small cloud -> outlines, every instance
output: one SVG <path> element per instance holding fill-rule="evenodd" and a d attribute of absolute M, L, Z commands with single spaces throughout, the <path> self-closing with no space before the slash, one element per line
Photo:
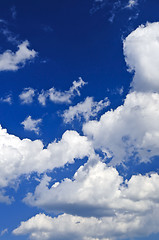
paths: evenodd
<path fill-rule="evenodd" d="M 138 0 L 129 0 L 127 6 L 126 4 L 126 8 L 130 8 L 130 9 L 137 5 L 138 5 Z"/>
<path fill-rule="evenodd" d="M 8 233 L 8 229 L 6 227 L 5 229 L 1 231 L 0 236 L 2 236 L 7 233 Z"/>
<path fill-rule="evenodd" d="M 18 49 L 15 53 L 10 50 L 6 50 L 4 53 L 0 54 L 0 71 L 15 71 L 22 67 L 26 64 L 26 61 L 33 59 L 36 55 L 37 54 L 33 49 L 31 50 L 28 48 L 29 44 L 29 43 L 27 40 L 18 45 Z"/>
<path fill-rule="evenodd" d="M 32 88 L 25 88 L 19 96 L 20 99 L 22 104 L 29 104 L 33 102 L 33 99 L 35 95 L 35 90 Z"/>
<path fill-rule="evenodd" d="M 3 97 L 0 98 L 0 102 L 7 103 L 11 105 L 12 103 L 12 98 L 10 94 L 8 95 L 7 96 L 3 98 Z"/>
<path fill-rule="evenodd" d="M 121 96 L 123 94 L 124 90 L 123 85 L 122 87 L 117 89 L 118 92 Z"/>
<path fill-rule="evenodd" d="M 39 134 L 39 132 L 40 130 L 38 125 L 42 122 L 42 119 L 36 119 L 36 120 L 31 118 L 31 116 L 28 116 L 21 124 L 23 125 L 25 130 L 32 131 L 33 131 L 37 134 Z"/>

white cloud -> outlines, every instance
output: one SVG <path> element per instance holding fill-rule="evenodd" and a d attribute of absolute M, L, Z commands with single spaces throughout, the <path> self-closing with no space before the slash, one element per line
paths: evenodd
<path fill-rule="evenodd" d="M 132 91 L 127 95 L 123 105 L 119 106 L 117 109 L 106 112 L 101 118 L 100 121 L 91 121 L 85 124 L 83 127 L 84 134 L 88 136 L 90 140 L 92 140 L 95 148 L 100 149 L 105 153 L 108 158 L 112 159 L 110 164 L 119 164 L 131 159 L 133 161 L 145 162 L 150 161 L 152 156 L 159 156 L 159 131 L 158 127 L 159 117 L 158 111 L 159 107 L 159 93 L 152 93 L 159 90 L 159 67 L 158 69 L 159 61 L 159 23 L 154 23 L 141 26 L 129 35 L 124 42 L 124 51 L 127 63 L 131 71 L 134 70 L 135 74 L 132 84 Z"/>
<path fill-rule="evenodd" d="M 28 116 L 21 124 L 23 125 L 25 130 L 32 131 L 33 131 L 37 134 L 39 134 L 39 132 L 40 130 L 38 125 L 42 122 L 42 119 L 36 119 L 36 120 L 31 118 L 31 116 Z"/>
<path fill-rule="evenodd" d="M 33 102 L 33 99 L 35 95 L 35 90 L 32 88 L 25 88 L 19 96 L 20 99 L 22 104 L 29 104 Z"/>
<path fill-rule="evenodd" d="M 139 27 L 134 31 L 125 39 L 124 44 L 124 49 L 125 59 L 130 71 L 133 72 L 134 70 L 134 78 L 132 84 L 133 90 L 142 91 L 159 91 L 159 36 L 159 22 L 154 22 L 156 23 L 147 23 L 146 26 L 142 25 Z"/>
<path fill-rule="evenodd" d="M 83 81 L 82 78 L 79 78 L 79 81 L 74 81 L 72 86 L 71 86 L 69 90 L 64 92 L 58 91 L 53 87 L 46 91 L 42 90 L 41 94 L 39 94 L 38 101 L 39 99 L 39 104 L 40 102 L 43 106 L 46 105 L 46 100 L 48 99 L 53 102 L 58 103 L 71 103 L 71 99 L 76 95 L 79 95 L 80 97 L 80 93 L 79 89 L 87 83 Z"/>
<path fill-rule="evenodd" d="M 129 0 L 127 5 L 126 6 L 126 7 L 131 9 L 132 8 L 137 5 L 138 5 L 138 0 Z"/>
<path fill-rule="evenodd" d="M 24 235 L 28 234 L 32 240 L 37 240 L 43 239 L 46 240 L 75 240 L 73 239 L 82 240 L 117 240 L 119 239 L 146 236 L 151 233 L 158 231 L 158 226 L 159 222 L 158 215 L 159 211 L 157 208 L 155 213 L 155 211 L 146 213 L 148 217 L 140 216 L 119 214 L 114 217 L 110 217 L 96 218 L 92 217 L 90 218 L 86 218 L 64 214 L 53 218 L 44 214 L 38 214 L 27 221 L 21 222 L 20 226 L 13 231 L 13 234 L 17 236 L 20 235 Z"/>
<path fill-rule="evenodd" d="M 2 97 L 0 98 L 0 102 L 7 103 L 11 105 L 12 103 L 12 99 L 11 95 L 7 95 L 6 97 Z"/>
<path fill-rule="evenodd" d="M 61 183 L 58 182 L 48 188 L 51 178 L 45 176 L 41 182 L 36 188 L 35 192 L 32 194 L 30 193 L 25 197 L 24 202 L 33 206 L 36 206 L 51 212 L 58 213 L 62 213 L 64 212 L 72 215 L 76 215 L 84 217 L 108 217 L 117 215 L 121 213 L 129 216 L 130 214 L 140 216 L 150 211 L 153 207 L 158 209 L 159 205 L 158 201 L 159 193 L 159 175 L 156 173 L 150 175 L 142 176 L 140 175 L 132 176 L 130 180 L 124 181 L 115 168 L 110 167 L 96 159 L 96 161 L 89 160 L 85 165 L 80 167 L 75 174 L 72 180 L 70 179 L 64 179 Z"/>
<path fill-rule="evenodd" d="M 35 191 L 34 195 L 29 194 L 25 200 L 34 206 L 41 207 L 49 211 L 60 212 L 68 213 L 57 217 L 59 218 L 54 218 L 48 217 L 43 214 L 39 214 L 27 221 L 22 223 L 13 233 L 17 235 L 28 234 L 34 239 L 39 239 L 39 237 L 46 237 L 43 239 L 65 239 L 78 239 L 82 240 L 89 239 L 114 239 L 146 236 L 152 233 L 158 232 L 159 217 L 159 175 L 155 173 L 146 176 L 136 175 L 132 176 L 130 180 L 124 181 L 115 168 L 107 167 L 106 164 L 98 161 L 93 163 L 89 161 L 76 172 L 72 180 L 68 179 L 64 179 L 61 183 L 55 183 L 51 188 L 47 186 L 51 178 L 45 177 Z"/>
<path fill-rule="evenodd" d="M 21 175 L 25 174 L 29 175 L 33 172 L 42 173 L 48 170 L 51 170 L 55 168 L 62 167 L 68 163 L 74 163 L 74 159 L 81 159 L 92 154 L 92 146 L 85 136 L 80 136 L 77 132 L 73 131 L 66 131 L 63 135 L 60 141 L 55 141 L 47 146 L 45 149 L 42 141 L 38 140 L 32 141 L 29 139 L 21 139 L 13 135 L 7 133 L 5 129 L 0 128 L 0 188 L 9 186 L 11 187 Z"/>
<path fill-rule="evenodd" d="M 105 99 L 98 102 L 95 102 L 92 97 L 88 97 L 82 102 L 81 102 L 74 106 L 70 106 L 68 110 L 65 110 L 63 114 L 62 115 L 63 118 L 65 123 L 69 123 L 75 119 L 75 118 L 81 120 L 81 118 L 84 118 L 87 122 L 90 118 L 91 117 L 96 117 L 99 112 L 105 108 L 110 105 L 108 98 L 105 98 Z"/>
<path fill-rule="evenodd" d="M 0 54 L 0 71 L 15 71 L 22 67 L 26 64 L 27 60 L 31 60 L 32 59 L 36 56 L 36 52 L 33 50 L 29 50 L 28 45 L 29 47 L 29 43 L 28 41 L 24 41 L 24 42 L 18 45 L 18 49 L 15 53 L 10 50 L 6 50 L 4 53 Z"/>
<path fill-rule="evenodd" d="M 93 143 L 96 149 L 100 149 L 106 154 L 108 158 L 112 158 L 111 164 L 119 164 L 128 160 L 135 161 L 145 162 L 150 161 L 150 158 L 154 156 L 159 155 L 159 130 L 158 126 L 159 118 L 159 93 L 149 93 L 133 92 L 128 94 L 125 100 L 124 105 L 119 106 L 117 109 L 109 111 L 102 115 L 99 121 L 90 121 L 83 126 L 83 131 Z"/>

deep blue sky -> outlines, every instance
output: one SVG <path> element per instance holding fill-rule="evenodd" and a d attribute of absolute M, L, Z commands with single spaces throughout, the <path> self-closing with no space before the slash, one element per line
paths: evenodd
<path fill-rule="evenodd" d="M 69 124 L 64 123 L 61 114 L 71 105 L 75 105 L 80 102 L 85 100 L 86 97 L 93 97 L 98 102 L 106 97 L 110 100 L 110 105 L 106 110 L 115 109 L 122 104 L 130 89 L 130 83 L 134 75 L 128 72 L 123 53 L 123 40 L 134 30 L 140 25 L 149 22 L 157 22 L 159 18 L 158 14 L 159 2 L 155 0 L 139 0 L 137 5 L 129 9 L 124 7 L 129 2 L 126 0 L 121 0 L 121 5 L 115 8 L 115 4 L 119 1 L 104 1 L 98 2 L 91 0 L 49 0 L 45 1 L 41 0 L 17 0 L 11 1 L 9 0 L 1 1 L 0 16 L 0 54 L 2 54 L 8 49 L 13 52 L 17 52 L 17 46 L 24 41 L 28 40 L 30 44 L 29 49 L 34 49 L 37 53 L 36 57 L 30 61 L 16 71 L 0 71 L 0 99 L 4 98 L 10 94 L 13 103 L 11 104 L 0 101 L 0 123 L 2 127 L 7 129 L 8 133 L 17 136 L 21 139 L 28 138 L 32 140 L 41 139 L 46 147 L 50 143 L 57 139 L 61 139 L 63 133 L 67 130 L 75 130 L 82 135 L 82 130 L 83 120 L 76 120 Z M 21 221 L 25 221 L 40 212 L 46 212 L 35 207 L 27 206 L 22 200 L 28 192 L 34 192 L 37 183 L 34 179 L 35 172 L 29 181 L 23 176 L 19 177 L 22 179 L 17 189 L 5 188 L 6 192 L 11 196 L 14 196 L 15 200 L 10 206 L 0 202 L 0 233 L 7 227 L 9 233 L 5 233 L 0 239 L 18 240 L 23 240 L 28 239 L 27 236 L 14 236 L 10 232 L 17 227 Z M 42 89 L 47 90 L 53 87 L 58 90 L 63 92 L 69 90 L 74 80 L 78 80 L 80 76 L 87 84 L 80 89 L 81 96 L 75 96 L 70 104 L 66 103 L 60 104 L 55 103 L 48 100 L 45 107 L 39 104 L 37 98 Z M 129 180 L 132 174 L 144 174 L 151 171 L 158 172 L 158 159 L 156 156 L 151 163 L 147 164 L 128 163 L 126 167 L 121 166 L 117 166 L 118 171 Z M 48 175 L 59 181 L 66 177 L 71 178 L 78 168 L 88 160 L 86 158 L 77 162 L 73 165 L 59 169 L 55 172 L 49 171 Z M 33 131 L 26 131 L 21 123 L 30 115 L 34 119 L 42 119 L 39 136 Z M 32 88 L 36 90 L 34 100 L 31 104 L 22 104 L 20 100 L 19 96 L 25 88 Z M 158 239 L 159 234 L 154 236 L 139 238 L 141 239 Z M 100 116 L 105 112 L 105 108 L 94 118 L 99 120 Z M 8 30 L 8 35 L 4 34 L 3 29 Z M 111 23 L 110 19 L 114 13 L 114 18 Z M 15 40 L 10 40 L 8 36 L 12 36 Z M 118 94 L 121 88 L 123 88 L 122 94 Z M 13 17 L 13 9 L 16 13 Z M 51 212 L 50 216 L 55 216 Z"/>

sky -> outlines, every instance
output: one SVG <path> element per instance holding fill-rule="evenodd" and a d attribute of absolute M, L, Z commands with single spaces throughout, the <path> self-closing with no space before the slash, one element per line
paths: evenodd
<path fill-rule="evenodd" d="M 0 169 L 0 240 L 120 240 L 159 240 L 159 123 L 159 18 L 158 14 L 159 2 L 155 0 L 37 0 L 32 1 L 11 0 L 2 0 L 0 14 Z"/>

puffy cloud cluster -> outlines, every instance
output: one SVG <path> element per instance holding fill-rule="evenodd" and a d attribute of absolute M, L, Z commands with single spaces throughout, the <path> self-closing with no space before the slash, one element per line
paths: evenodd
<path fill-rule="evenodd" d="M 158 59 L 159 53 L 159 23 L 149 23 L 145 26 L 141 26 L 131 33 L 124 41 L 124 51 L 126 62 L 128 65 L 130 71 L 134 70 L 134 79 L 133 79 L 131 92 L 127 95 L 123 105 L 119 106 L 117 109 L 106 112 L 99 121 L 90 121 L 83 126 L 83 131 L 93 143 L 96 149 L 101 149 L 105 154 L 107 158 L 112 159 L 110 164 L 119 164 L 128 160 L 134 161 L 135 160 L 145 162 L 150 161 L 153 156 L 159 155 L 159 144 L 158 146 L 159 138 L 159 126 L 158 128 L 159 116 L 158 112 L 159 106 L 159 69 L 158 67 L 159 63 Z"/>
<path fill-rule="evenodd" d="M 31 50 L 27 47 L 29 47 L 29 42 L 27 41 L 25 41 L 18 45 L 18 49 L 15 53 L 9 50 L 6 50 L 4 53 L 0 54 L 0 71 L 15 71 L 22 67 L 26 64 L 27 61 L 32 59 L 36 56 L 36 52 L 33 50 Z"/>
<path fill-rule="evenodd" d="M 151 93 L 133 92 L 128 94 L 123 105 L 119 106 L 117 109 L 109 111 L 102 115 L 100 121 L 91 121 L 87 123 L 83 126 L 83 130 L 90 140 L 91 139 L 96 149 L 101 149 L 106 155 L 106 157 L 112 159 L 111 163 L 115 165 L 129 160 L 134 161 L 146 162 L 150 160 L 150 158 L 156 155 L 159 155 L 159 130 L 158 126 L 159 118 L 159 93 Z"/>
<path fill-rule="evenodd" d="M 53 163 L 58 167 L 63 165 L 67 162 L 73 162 L 75 157 L 80 158 L 86 156 L 90 156 L 86 164 L 79 168 L 72 179 L 65 179 L 60 182 L 56 182 L 50 187 L 51 178 L 45 176 L 35 190 L 34 193 L 28 193 L 24 200 L 28 204 L 42 208 L 49 212 L 60 213 L 66 213 L 55 218 L 52 218 L 42 214 L 37 215 L 25 222 L 22 222 L 18 228 L 12 232 L 17 235 L 29 234 L 31 238 L 36 240 L 40 239 L 57 240 L 67 239 L 92 240 L 108 240 L 144 236 L 158 232 L 159 217 L 159 175 L 155 173 L 145 175 L 134 175 L 128 180 L 124 180 L 123 178 L 114 167 L 110 167 L 94 154 L 92 146 L 96 149 L 102 150 L 112 165 L 120 164 L 129 160 L 134 161 L 145 162 L 150 161 L 153 156 L 159 155 L 159 111 L 159 95 L 158 91 L 159 81 L 158 66 L 159 46 L 158 41 L 159 23 L 154 23 L 141 26 L 127 37 L 124 42 L 124 52 L 129 69 L 134 71 L 134 77 L 131 92 L 127 95 L 123 105 L 119 106 L 117 109 L 106 112 L 98 121 L 89 121 L 83 127 L 83 131 L 86 136 L 82 137 L 75 132 L 66 132 L 62 137 L 61 141 L 50 144 L 47 148 L 38 152 L 50 152 L 50 158 L 40 161 L 43 154 L 39 154 L 38 163 L 35 161 L 34 171 L 41 171 L 45 171 L 44 167 L 40 170 L 39 164 L 43 162 L 51 169 L 55 166 Z M 7 168 L 7 173 L 14 168 L 14 150 L 12 153 L 12 168 Z M 2 166 L 3 171 L 1 177 L 3 180 L 3 174 L 6 166 Z M 8 156 L 9 151 L 5 151 L 4 157 Z M 23 161 L 27 168 L 30 163 Z M 60 159 L 60 165 L 57 165 L 57 159 Z M 34 151 L 31 156 L 34 158 Z M 75 141 L 75 136 L 79 140 Z M 7 143 L 7 147 L 12 145 Z M 18 168 L 16 164 L 16 172 Z"/>
<path fill-rule="evenodd" d="M 61 183 L 59 182 L 54 183 L 51 188 L 48 188 L 50 178 L 45 177 L 37 187 L 34 194 L 29 193 L 24 200 L 27 203 L 31 205 L 36 206 L 55 213 L 60 212 L 60 213 L 64 212 L 70 214 L 85 217 L 99 217 L 114 216 L 114 217 L 120 213 L 127 215 L 132 214 L 130 215 L 140 216 L 150 211 L 154 208 L 159 208 L 159 175 L 156 173 L 144 176 L 140 175 L 133 175 L 129 181 L 123 179 L 115 168 L 106 166 L 106 164 L 96 160 L 97 161 L 90 161 L 79 168 L 72 179 L 64 179 Z"/>
<path fill-rule="evenodd" d="M 142 176 L 143 175 L 134 176 L 128 181 L 124 181 L 115 168 L 107 167 L 103 162 L 97 162 L 93 164 L 87 163 L 77 171 L 73 179 L 73 180 L 66 179 L 60 183 L 55 183 L 50 189 L 46 186 L 49 179 L 45 178 L 36 189 L 34 196 L 29 196 L 26 198 L 39 207 L 44 207 L 48 210 L 56 212 L 60 208 L 62 212 L 66 212 L 66 214 L 61 215 L 56 218 L 52 218 L 42 214 L 37 215 L 25 222 L 22 222 L 20 226 L 12 232 L 17 235 L 29 234 L 32 239 L 72 239 L 83 239 L 81 240 L 91 239 L 95 240 L 116 239 L 132 237 L 146 236 L 152 233 L 158 232 L 159 216 L 158 218 L 159 208 L 159 175 L 155 173 L 150 175 Z"/>
<path fill-rule="evenodd" d="M 75 118 L 81 120 L 81 118 L 83 118 L 87 121 L 91 118 L 89 117 L 94 117 L 98 115 L 99 112 L 108 106 L 109 106 L 110 103 L 108 99 L 106 97 L 105 99 L 98 102 L 95 102 L 92 97 L 88 97 L 82 102 L 81 102 L 74 106 L 70 106 L 69 109 L 65 110 L 62 116 L 64 118 L 64 122 L 67 123 L 68 123 L 72 122 Z"/>
<path fill-rule="evenodd" d="M 85 136 L 80 136 L 77 132 L 73 131 L 66 131 L 63 135 L 61 141 L 55 141 L 47 146 L 45 149 L 41 140 L 32 141 L 29 139 L 21 139 L 13 135 L 7 133 L 6 130 L 1 128 L 0 131 L 0 187 L 4 187 L 8 186 L 15 180 L 24 174 L 30 174 L 34 172 L 42 173 L 48 170 L 51 170 L 58 167 L 63 167 L 67 163 L 73 163 L 75 158 L 79 158 L 80 159 L 93 153 L 92 147 L 90 143 Z"/>

